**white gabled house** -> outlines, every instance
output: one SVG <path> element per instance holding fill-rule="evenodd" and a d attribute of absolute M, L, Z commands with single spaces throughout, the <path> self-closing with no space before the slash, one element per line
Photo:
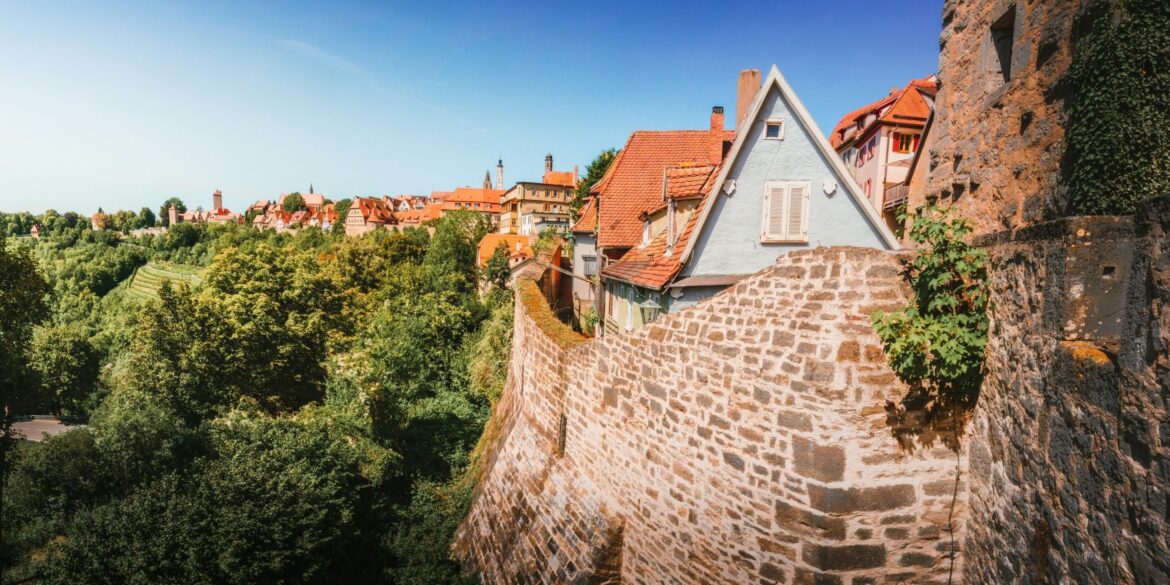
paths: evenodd
<path fill-rule="evenodd" d="M 669 226 L 647 235 L 646 242 L 603 270 L 605 279 L 625 286 L 612 286 L 606 301 L 626 310 L 630 318 L 620 320 L 623 329 L 630 329 L 649 321 L 662 312 L 672 312 L 713 295 L 741 279 L 775 263 L 777 257 L 790 251 L 823 246 L 853 246 L 892 250 L 900 248 L 898 240 L 864 194 L 778 69 L 773 66 L 739 125 L 728 154 L 702 189 L 697 208 L 675 221 L 647 222 L 646 226 Z M 675 208 L 667 202 L 665 214 Z M 663 169 L 664 182 L 671 170 Z M 664 183 L 663 194 L 671 186 Z"/>

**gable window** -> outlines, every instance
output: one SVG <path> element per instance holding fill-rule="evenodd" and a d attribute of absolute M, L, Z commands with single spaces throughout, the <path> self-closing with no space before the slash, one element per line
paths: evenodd
<path fill-rule="evenodd" d="M 761 234 L 761 241 L 766 243 L 807 242 L 808 210 L 811 185 L 809 181 L 770 181 L 765 184 L 763 218 Z"/>
<path fill-rule="evenodd" d="M 641 246 L 644 247 L 649 244 L 651 237 L 651 224 L 650 220 L 644 220 L 643 225 L 642 241 Z"/>
<path fill-rule="evenodd" d="M 784 128 L 783 124 L 783 120 L 777 119 L 770 119 L 766 121 L 765 129 L 765 133 L 764 135 L 765 139 L 770 139 L 779 140 L 783 139 L 783 132 Z"/>

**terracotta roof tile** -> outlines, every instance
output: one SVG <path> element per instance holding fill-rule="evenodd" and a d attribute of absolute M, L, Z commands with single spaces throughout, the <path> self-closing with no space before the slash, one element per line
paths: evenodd
<path fill-rule="evenodd" d="M 600 200 L 599 247 L 631 248 L 640 244 L 642 227 L 639 215 L 662 204 L 663 174 L 667 168 L 691 162 L 697 166 L 708 164 L 709 130 L 692 130 L 688 131 L 635 131 L 596 188 Z M 735 132 L 724 130 L 724 143 L 734 139 Z"/>
<path fill-rule="evenodd" d="M 511 260 L 520 259 L 526 259 L 532 257 L 531 240 L 529 236 L 495 233 L 489 233 L 479 242 L 477 250 L 477 266 L 483 267 L 501 243 L 505 244 L 508 248 Z"/>
<path fill-rule="evenodd" d="M 552 185 L 567 186 L 576 186 L 577 178 L 572 171 L 550 171 L 543 174 L 543 183 Z"/>
<path fill-rule="evenodd" d="M 866 133 L 873 126 L 873 122 L 862 128 L 859 132 L 851 133 L 847 131 L 851 126 L 855 126 L 858 120 L 873 114 L 880 115 L 879 121 L 889 123 L 904 123 L 908 121 L 915 123 L 924 123 L 930 112 L 930 107 L 922 96 L 934 96 L 938 88 L 937 78 L 933 75 L 924 78 L 913 80 L 903 88 L 847 114 L 840 119 L 829 136 L 830 143 L 835 150 L 847 142 L 848 138 Z M 913 88 L 918 91 L 907 91 Z"/>
<path fill-rule="evenodd" d="M 596 198 L 592 195 L 586 199 L 586 202 L 578 212 L 578 220 L 570 230 L 574 233 L 593 233 L 597 228 Z"/>
<path fill-rule="evenodd" d="M 602 272 L 604 276 L 655 290 L 660 290 L 674 279 L 682 267 L 682 253 L 695 233 L 697 221 L 711 196 L 714 180 L 718 176 L 720 167 L 716 166 L 697 167 L 706 169 L 703 181 L 696 194 L 702 198 L 689 217 L 686 224 L 672 248 L 670 256 L 665 255 L 668 232 L 664 230 L 644 247 L 632 249 L 617 261 L 603 268 Z"/>

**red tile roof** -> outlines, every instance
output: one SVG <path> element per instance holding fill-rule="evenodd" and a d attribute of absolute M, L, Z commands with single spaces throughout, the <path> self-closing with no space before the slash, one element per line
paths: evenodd
<path fill-rule="evenodd" d="M 934 97 L 938 88 L 937 76 L 932 75 L 924 78 L 913 80 L 905 87 L 849 113 L 842 117 L 828 137 L 834 149 L 840 148 L 849 138 L 862 135 L 879 123 L 886 123 L 904 125 L 923 125 L 931 110 L 923 95 Z M 858 132 L 851 133 L 847 131 L 873 113 L 878 116 L 876 121 L 863 126 Z"/>
<path fill-rule="evenodd" d="M 577 178 L 574 172 L 570 171 L 550 171 L 543 174 L 543 183 L 547 184 L 572 187 L 576 186 Z"/>
<path fill-rule="evenodd" d="M 578 221 L 572 226 L 571 231 L 574 233 L 593 233 L 596 229 L 597 225 L 596 200 L 596 196 L 589 196 L 578 213 Z"/>
<path fill-rule="evenodd" d="M 662 231 L 644 247 L 632 249 L 616 262 L 605 267 L 602 271 L 604 276 L 659 291 L 674 279 L 682 267 L 682 253 L 691 238 L 695 236 L 696 224 L 714 188 L 714 182 L 719 173 L 720 166 L 704 166 L 702 167 L 677 167 L 667 170 L 668 186 L 672 171 L 686 171 L 675 174 L 686 179 L 681 183 L 689 186 L 684 191 L 690 192 L 695 177 L 702 176 L 702 181 L 694 191 L 701 200 L 692 212 L 673 246 L 669 256 L 665 255 L 667 244 L 667 230 Z M 691 172 L 692 169 L 702 169 L 702 173 L 698 171 Z M 661 205 L 650 213 L 661 209 Z"/>
<path fill-rule="evenodd" d="M 702 195 L 704 187 L 718 167 L 711 165 L 685 165 L 666 169 L 666 197 L 674 199 L 682 199 L 698 197 Z"/>
<path fill-rule="evenodd" d="M 477 266 L 483 267 L 500 244 L 504 244 L 509 249 L 510 261 L 523 260 L 531 257 L 533 253 L 530 245 L 531 241 L 530 236 L 494 233 L 489 233 L 478 243 L 477 256 Z"/>
<path fill-rule="evenodd" d="M 653 209 L 662 203 L 663 187 L 663 174 L 667 168 L 689 163 L 699 166 L 708 164 L 709 130 L 687 131 L 637 131 L 632 134 L 604 177 L 594 188 L 600 199 L 599 247 L 620 248 L 631 248 L 641 243 L 642 223 L 639 217 L 642 213 Z M 734 140 L 735 131 L 723 130 L 724 143 Z"/>
<path fill-rule="evenodd" d="M 374 222 L 388 224 L 396 223 L 391 210 L 382 199 L 359 197 L 355 197 L 352 202 L 350 209 L 358 209 L 364 219 L 369 222 Z"/>

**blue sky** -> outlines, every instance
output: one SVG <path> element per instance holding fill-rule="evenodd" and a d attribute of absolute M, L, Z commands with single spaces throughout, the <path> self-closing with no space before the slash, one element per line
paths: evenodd
<path fill-rule="evenodd" d="M 176 194 L 190 206 L 210 206 L 211 191 L 222 188 L 226 206 L 239 210 L 254 200 L 314 186 L 331 198 L 379 194 L 422 193 L 478 183 L 502 155 L 506 182 L 539 178 L 545 153 L 552 152 L 559 170 L 585 165 L 604 147 L 621 147 L 631 130 L 706 128 L 711 105 L 724 105 L 733 116 L 737 71 L 778 65 L 824 131 L 844 113 L 936 69 L 942 0 L 781 2 L 594 2 L 576 5 L 560 2 L 223 2 L 0 1 L 0 211 L 57 209 L 87 212 L 157 205 Z"/>

